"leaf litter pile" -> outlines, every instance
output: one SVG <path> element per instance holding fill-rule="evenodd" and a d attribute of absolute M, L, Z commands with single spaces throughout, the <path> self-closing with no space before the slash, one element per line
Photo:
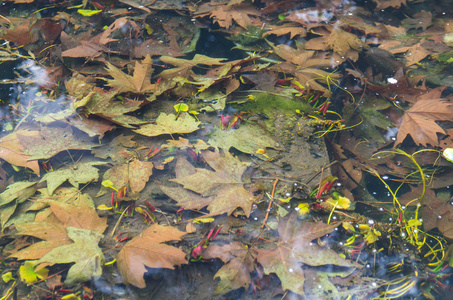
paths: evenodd
<path fill-rule="evenodd" d="M 0 7 L 1 114 L 0 157 L 1 299 L 134 299 L 138 298 L 237 299 L 259 298 L 343 299 L 394 298 L 441 299 L 448 297 L 453 271 L 453 199 L 449 188 L 453 183 L 453 73 L 453 12 L 450 1 L 375 0 L 371 1 L 220 0 L 216 1 L 157 1 L 153 0 L 75 1 L 10 0 Z"/>

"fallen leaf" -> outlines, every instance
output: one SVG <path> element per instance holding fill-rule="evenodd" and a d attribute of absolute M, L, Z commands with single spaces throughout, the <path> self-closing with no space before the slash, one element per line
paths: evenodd
<path fill-rule="evenodd" d="M 176 228 L 168 226 L 162 226 L 154 223 L 153 225 L 125 244 L 122 250 L 118 253 L 117 260 L 117 265 L 124 282 L 129 283 L 140 288 L 145 288 L 146 284 L 143 278 L 144 273 L 147 272 L 145 267 L 152 268 L 163 268 L 174 269 L 175 264 L 178 266 L 189 263 L 185 260 L 185 253 L 180 249 L 162 243 L 170 241 L 180 241 L 185 232 L 180 231 Z"/>
<path fill-rule="evenodd" d="M 20 144 L 17 133 L 21 131 L 19 130 L 5 136 L 0 139 L 0 158 L 5 160 L 12 165 L 21 167 L 25 167 L 30 169 L 34 171 L 39 177 L 40 174 L 40 168 L 37 160 L 31 160 L 32 155 L 26 155 L 22 153 L 25 149 L 25 145 Z"/>
<path fill-rule="evenodd" d="M 262 265 L 265 274 L 275 273 L 279 278 L 284 290 L 289 290 L 302 296 L 305 296 L 304 286 L 305 278 L 304 269 L 310 266 L 317 267 L 330 265 L 351 268 L 359 267 L 359 265 L 342 258 L 334 251 L 329 248 L 323 248 L 311 241 L 331 232 L 337 225 L 326 224 L 321 221 L 316 223 L 312 222 L 303 222 L 297 219 L 297 213 L 293 213 L 288 220 L 281 220 L 278 226 L 279 240 L 276 246 L 271 250 L 258 249 L 257 262 Z"/>
<path fill-rule="evenodd" d="M 233 156 L 227 151 L 221 151 L 217 149 L 216 151 L 202 151 L 202 156 L 213 171 L 207 169 L 197 168 L 195 174 L 190 175 L 183 177 L 170 180 L 181 184 L 185 188 L 200 194 L 204 197 L 213 197 L 212 201 L 208 206 L 208 210 L 213 214 L 221 214 L 226 213 L 230 215 L 238 208 L 242 208 L 246 216 L 250 217 L 251 208 L 255 197 L 242 186 L 246 183 L 241 178 L 247 167 L 242 164 L 238 158 Z"/>
<path fill-rule="evenodd" d="M 279 144 L 275 140 L 265 129 L 260 126 L 246 123 L 240 126 L 238 129 L 222 130 L 218 128 L 214 128 L 209 135 L 210 138 L 208 142 L 211 145 L 220 148 L 227 149 L 227 150 L 233 147 L 242 152 L 249 154 L 255 154 L 258 149 L 272 148 L 277 149 L 279 148 Z"/>
<path fill-rule="evenodd" d="M 98 244 L 103 235 L 99 233 L 88 230 L 71 227 L 66 227 L 67 235 L 74 243 L 60 246 L 53 249 L 37 261 L 38 264 L 62 264 L 75 263 L 69 270 L 64 283 L 70 286 L 78 283 L 85 282 L 102 275 L 102 267 L 105 263 L 105 259 L 102 251 L 99 247 Z"/>
<path fill-rule="evenodd" d="M 453 112 L 452 103 L 446 99 L 423 99 L 416 102 L 410 109 L 405 111 L 401 124 L 398 131 L 397 138 L 395 142 L 395 146 L 403 142 L 403 141 L 409 134 L 416 144 L 426 146 L 429 144 L 433 146 L 439 146 L 439 143 L 437 133 L 445 134 L 445 132 L 435 121 L 450 121 L 453 117 Z"/>
<path fill-rule="evenodd" d="M 178 118 L 173 114 L 161 113 L 156 120 L 156 124 L 149 124 L 141 125 L 139 129 L 134 130 L 136 133 L 147 136 L 157 136 L 165 134 L 171 135 L 176 134 L 190 133 L 197 130 L 201 122 L 196 120 L 188 114 L 181 114 Z"/>
<path fill-rule="evenodd" d="M 220 258 L 225 263 L 217 272 L 214 276 L 214 278 L 220 278 L 220 282 L 217 286 L 214 292 L 216 294 L 225 294 L 237 289 L 243 288 L 247 291 L 251 282 L 251 278 L 250 274 L 255 268 L 254 264 L 256 251 L 239 242 L 231 242 L 231 243 L 223 246 L 213 245 L 209 246 L 203 254 L 203 259 L 209 259 Z"/>
<path fill-rule="evenodd" d="M 21 280 L 22 281 L 26 283 L 28 285 L 37 282 L 39 278 L 40 279 L 43 280 L 48 277 L 48 272 L 50 271 L 46 268 L 42 268 L 37 271 L 36 270 L 36 261 L 25 261 L 23 265 L 19 267 L 19 273 Z"/>
<path fill-rule="evenodd" d="M 104 173 L 103 180 L 110 180 L 115 188 L 119 189 L 123 187 L 127 187 L 131 189 L 132 193 L 138 193 L 143 190 L 150 177 L 152 174 L 153 166 L 153 162 L 142 162 L 138 160 L 134 160 L 130 162 L 122 164 L 118 164 Z M 107 187 L 102 187 L 96 196 L 99 197 L 107 192 Z"/>
<path fill-rule="evenodd" d="M 248 3 L 239 4 L 233 5 L 220 5 L 217 3 L 204 3 L 198 7 L 197 13 L 195 12 L 194 16 L 199 17 L 203 17 L 209 15 L 217 23 L 222 27 L 226 28 L 226 29 L 230 28 L 233 23 L 233 20 L 239 25 L 247 30 L 247 27 L 253 25 L 253 20 L 248 16 L 257 16 L 262 15 L 255 7 Z"/>
<path fill-rule="evenodd" d="M 104 162 L 85 162 L 81 163 L 76 163 L 75 165 L 65 168 L 56 170 L 45 174 L 39 182 L 47 181 L 47 188 L 51 196 L 55 189 L 59 186 L 66 181 L 69 181 L 74 187 L 78 188 L 80 184 L 92 182 L 98 180 L 99 176 L 99 170 L 93 166 L 97 166 L 105 164 Z"/>
<path fill-rule="evenodd" d="M 161 56 L 159 60 L 164 63 L 176 66 L 176 68 L 167 69 L 158 74 L 157 77 L 166 79 L 174 77 L 187 77 L 192 68 L 199 65 L 210 65 L 208 66 L 217 65 L 223 65 L 224 58 L 213 58 L 200 54 L 196 54 L 192 60 L 188 60 L 169 56 Z"/>
<path fill-rule="evenodd" d="M 131 139 L 135 137 L 133 135 L 127 136 L 120 134 L 107 144 L 105 144 L 100 147 L 96 148 L 92 150 L 93 155 L 100 158 L 105 159 L 109 157 L 116 162 L 125 163 L 129 159 L 122 154 L 129 151 L 134 151 L 139 144 Z"/>
<path fill-rule="evenodd" d="M 114 79 L 112 80 L 107 80 L 108 85 L 118 90 L 118 93 L 131 92 L 141 94 L 151 92 L 155 90 L 155 85 L 150 83 L 151 76 L 153 72 L 152 64 L 152 60 L 149 54 L 141 62 L 137 61 L 136 62 L 133 76 L 127 75 L 110 63 L 106 62 L 107 66 L 107 70 Z"/>
<path fill-rule="evenodd" d="M 19 130 L 16 132 L 20 144 L 24 147 L 23 154 L 31 156 L 31 159 L 48 159 L 62 151 L 74 149 L 77 150 L 90 150 L 96 146 L 88 137 L 83 134 L 76 136 L 70 126 L 65 128 L 45 126 L 39 130 Z"/>
<path fill-rule="evenodd" d="M 0 218 L 2 229 L 7 222 L 16 210 L 18 204 L 22 203 L 35 194 L 36 188 L 36 182 L 27 182 L 16 182 L 8 186 L 8 188 L 4 192 L 0 194 L 0 208 L 1 206 L 0 214 Z"/>

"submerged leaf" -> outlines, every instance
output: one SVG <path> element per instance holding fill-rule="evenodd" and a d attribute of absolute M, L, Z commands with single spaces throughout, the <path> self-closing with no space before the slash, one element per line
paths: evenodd
<path fill-rule="evenodd" d="M 181 184 L 185 188 L 197 193 L 204 197 L 209 197 L 201 203 L 210 201 L 207 209 L 213 214 L 221 214 L 226 213 L 230 215 L 238 208 L 242 208 L 246 216 L 249 217 L 251 212 L 251 208 L 254 201 L 254 196 L 243 187 L 245 183 L 241 178 L 247 167 L 241 163 L 239 159 L 228 152 L 229 151 L 202 151 L 202 155 L 205 160 L 214 171 L 201 168 L 196 168 L 196 173 L 184 177 L 170 180 Z M 186 199 L 178 198 L 174 198 L 177 202 L 181 201 L 186 208 L 195 207 L 199 208 L 200 204 L 195 202 L 199 201 L 196 196 Z M 172 192 L 168 195 L 172 196 Z"/>
<path fill-rule="evenodd" d="M 175 265 L 187 264 L 185 258 L 185 254 L 182 250 L 175 247 L 163 244 L 163 242 L 174 241 L 180 241 L 182 237 L 185 233 L 173 227 L 154 224 L 139 235 L 128 242 L 118 254 L 117 259 L 118 268 L 124 281 L 140 288 L 147 287 L 142 275 L 147 271 L 145 267 L 152 268 L 163 268 L 174 269 Z"/>
<path fill-rule="evenodd" d="M 133 131 L 139 134 L 147 136 L 157 136 L 165 134 L 170 134 L 168 135 L 177 134 L 190 133 L 197 130 L 201 122 L 196 120 L 188 114 L 181 114 L 178 118 L 173 114 L 161 113 L 156 120 L 156 124 L 147 124 L 140 126 L 140 128 Z"/>

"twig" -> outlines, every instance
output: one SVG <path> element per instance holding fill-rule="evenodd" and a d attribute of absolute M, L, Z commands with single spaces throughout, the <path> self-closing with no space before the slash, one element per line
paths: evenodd
<path fill-rule="evenodd" d="M 274 182 L 272 191 L 269 204 L 264 221 L 263 220 L 262 228 L 264 228 L 270 212 L 271 207 L 273 202 L 276 186 L 279 180 L 280 179 L 276 179 Z"/>

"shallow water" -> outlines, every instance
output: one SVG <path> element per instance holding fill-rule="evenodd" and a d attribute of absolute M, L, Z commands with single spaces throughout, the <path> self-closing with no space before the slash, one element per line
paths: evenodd
<path fill-rule="evenodd" d="M 452 147 L 452 109 L 453 15 L 451 1 L 222 1 L 212 2 L 128 0 L 92 2 L 61 1 L 3 2 L 0 8 L 1 111 L 0 178 L 1 267 L 3 299 L 63 299 L 90 298 L 99 299 L 178 298 L 191 299 L 305 298 L 310 299 L 414 298 L 445 299 L 450 291 L 453 229 L 451 163 L 440 156 L 443 150 Z"/>

